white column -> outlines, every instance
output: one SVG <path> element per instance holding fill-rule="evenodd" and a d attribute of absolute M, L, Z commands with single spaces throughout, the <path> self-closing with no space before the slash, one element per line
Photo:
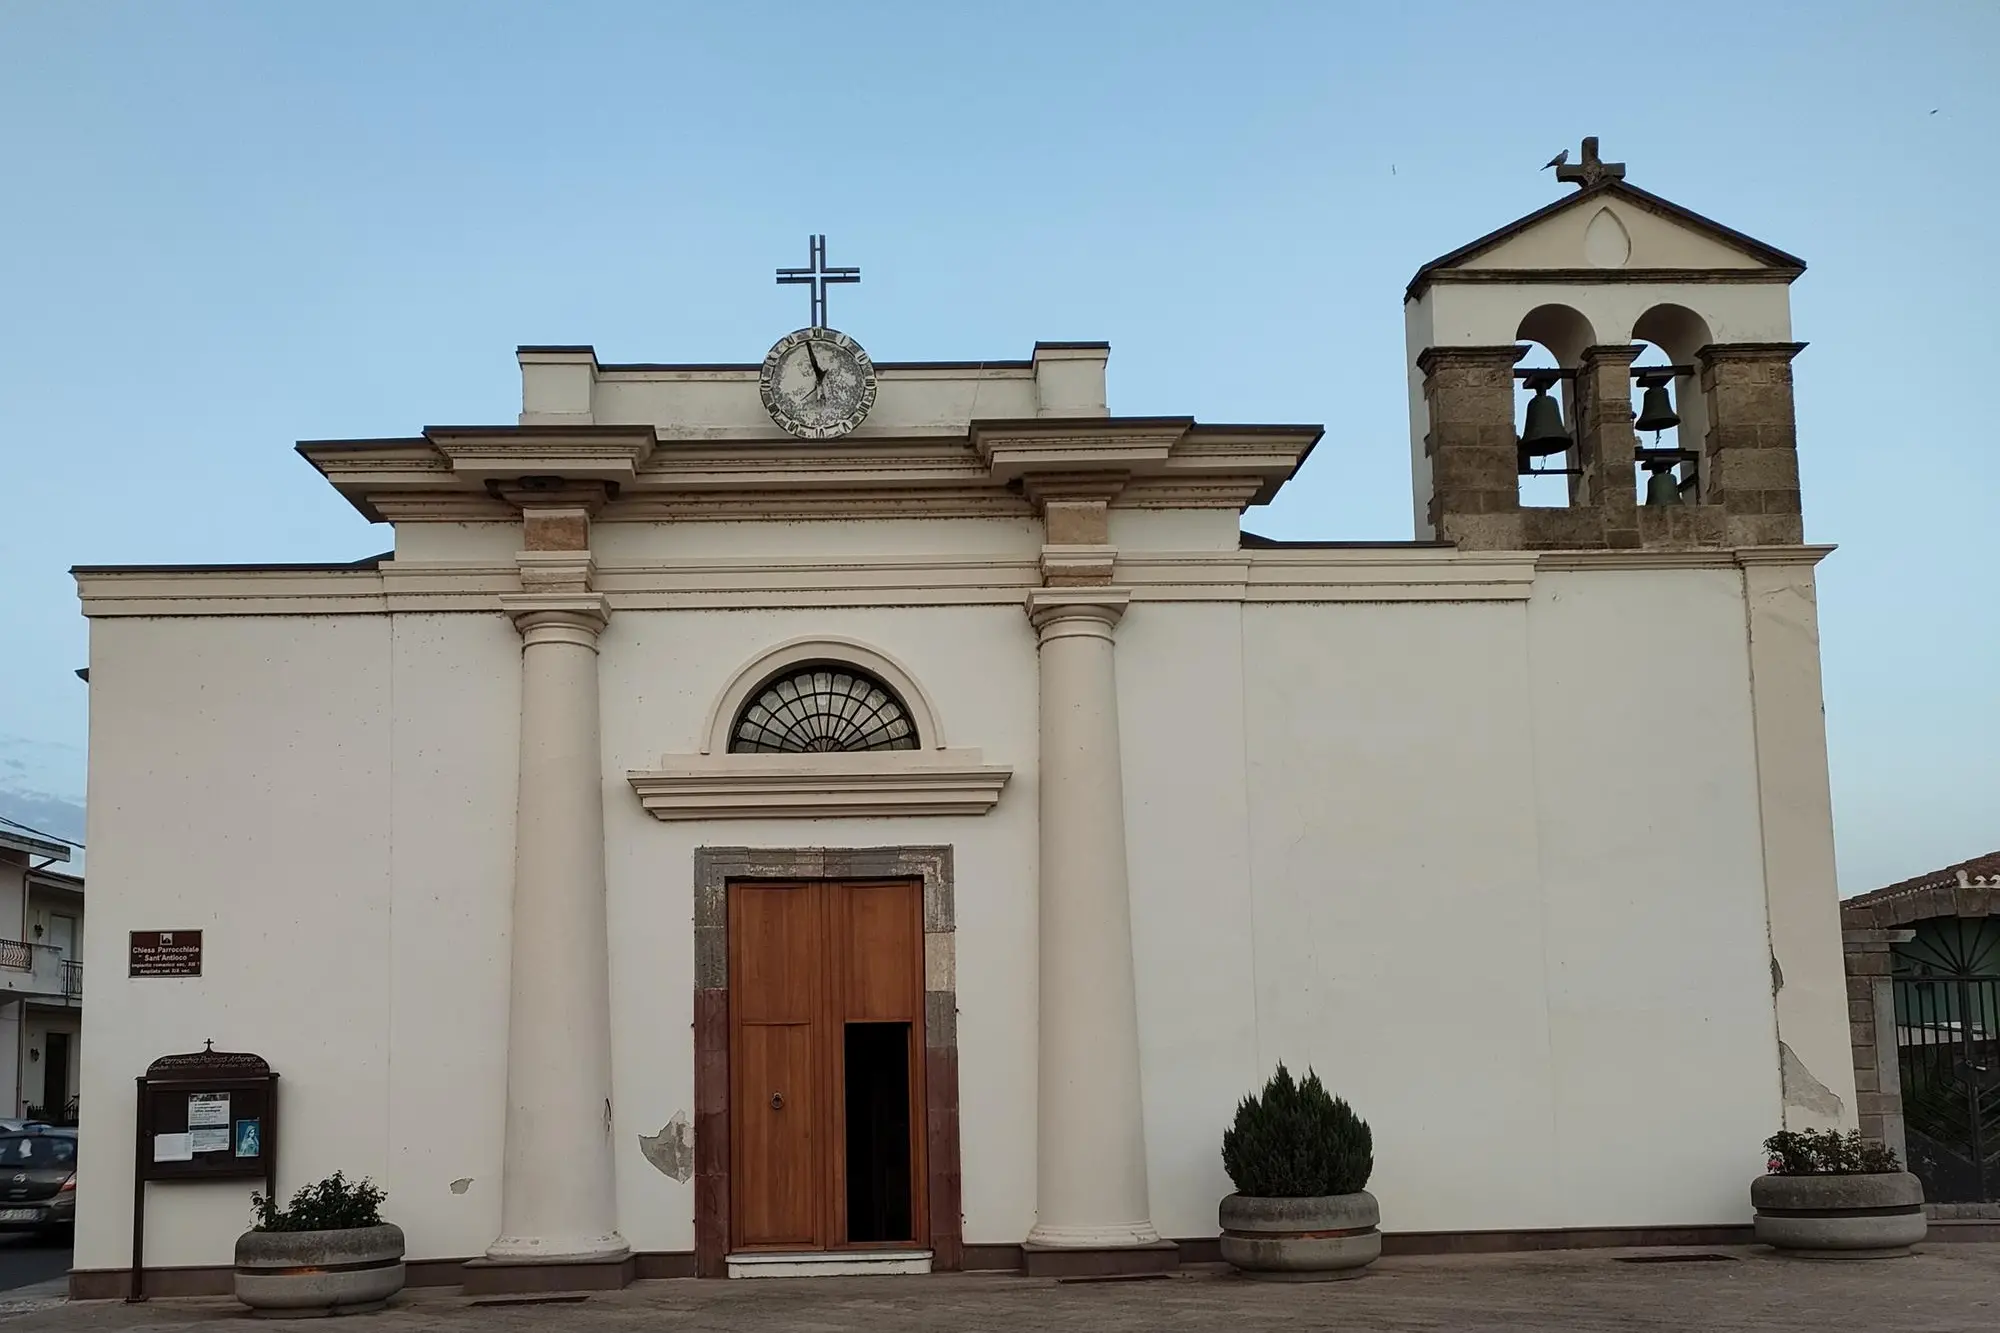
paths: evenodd
<path fill-rule="evenodd" d="M 501 1236 L 487 1250 L 489 1260 L 530 1261 L 616 1257 L 630 1249 L 617 1230 L 610 1117 L 611 1067 L 597 640 L 609 614 L 601 595 L 546 592 L 503 597 L 523 637 L 520 746 Z"/>
<path fill-rule="evenodd" d="M 1040 780 L 1038 1206 L 1029 1244 L 1064 1247 L 1147 1246 L 1161 1239 L 1150 1220 L 1143 1119 L 1112 633 L 1129 597 L 1123 588 L 1036 589 L 1028 606 L 1040 643 Z"/>

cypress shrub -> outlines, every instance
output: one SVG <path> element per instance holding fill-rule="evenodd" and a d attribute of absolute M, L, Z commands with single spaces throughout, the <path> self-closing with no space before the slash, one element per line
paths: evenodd
<path fill-rule="evenodd" d="M 1369 1126 L 1342 1099 L 1332 1096 L 1310 1068 L 1304 1081 L 1295 1081 L 1282 1062 L 1261 1093 L 1244 1097 L 1237 1110 L 1233 1124 L 1223 1135 L 1222 1152 L 1225 1168 L 1240 1195 L 1267 1198 L 1315 1197 L 1356 1193 L 1364 1189 L 1372 1173 L 1372 1136 Z"/>

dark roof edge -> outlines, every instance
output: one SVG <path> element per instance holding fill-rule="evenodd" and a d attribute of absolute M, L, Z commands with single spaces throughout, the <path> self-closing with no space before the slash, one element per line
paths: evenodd
<path fill-rule="evenodd" d="M 1274 539 L 1244 530 L 1240 532 L 1239 549 L 1437 549 L 1448 550 L 1455 549 L 1455 544 L 1447 541 L 1421 540 L 1290 540 Z"/>
<path fill-rule="evenodd" d="M 902 361 L 871 360 L 877 373 L 936 370 L 1002 370 L 1025 371 L 1033 369 L 1033 361 L 1028 359 L 988 359 L 982 360 Z M 762 363 L 642 363 L 600 363 L 597 368 L 600 373 L 711 372 L 752 374 L 761 372 Z M 1087 344 L 1038 344 L 1039 347 L 1091 346 Z"/>
<path fill-rule="evenodd" d="M 394 552 L 390 551 L 348 562 L 302 562 L 150 564 L 73 565 L 69 571 L 72 576 L 154 573 L 165 574 L 188 573 L 331 572 L 361 572 L 378 570 L 383 562 L 393 559 Z"/>

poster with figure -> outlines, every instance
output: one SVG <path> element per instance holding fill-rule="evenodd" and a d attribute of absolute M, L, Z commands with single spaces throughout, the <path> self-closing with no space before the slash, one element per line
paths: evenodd
<path fill-rule="evenodd" d="M 246 1119 L 235 1122 L 235 1156 L 239 1158 L 255 1158 L 261 1154 L 260 1129 L 260 1121 L 256 1119 Z"/>

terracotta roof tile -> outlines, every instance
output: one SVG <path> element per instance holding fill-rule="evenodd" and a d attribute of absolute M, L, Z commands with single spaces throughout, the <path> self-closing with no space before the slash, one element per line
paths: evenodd
<path fill-rule="evenodd" d="M 1851 929 L 1894 922 L 1902 923 L 1933 915 L 1932 889 L 1949 889 L 1960 884 L 1962 876 L 1977 886 L 1983 879 L 1993 885 L 2000 885 L 2000 849 L 1844 900 L 1841 905 L 1844 926 Z"/>

